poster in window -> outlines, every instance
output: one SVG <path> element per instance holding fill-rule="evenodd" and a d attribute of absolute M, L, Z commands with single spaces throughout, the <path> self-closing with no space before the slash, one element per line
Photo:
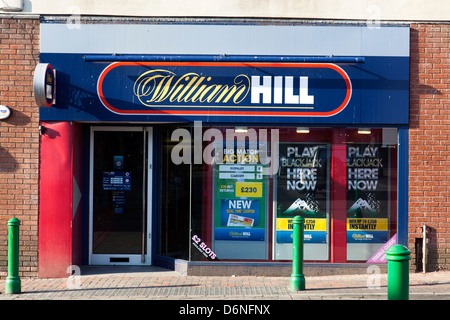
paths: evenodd
<path fill-rule="evenodd" d="M 390 166 L 388 154 L 388 148 L 384 147 L 380 144 L 363 144 L 349 143 L 347 146 L 347 243 L 385 243 L 388 239 L 389 193 L 389 173 L 388 171 Z"/>
<path fill-rule="evenodd" d="M 326 243 L 327 221 L 327 185 L 329 171 L 328 168 L 328 144 L 290 143 L 280 143 L 279 148 L 280 157 L 279 166 L 279 173 L 277 177 L 276 196 L 277 203 L 276 224 L 276 238 L 277 243 L 292 243 L 292 218 L 298 215 L 305 219 L 304 239 L 305 243 Z"/>
<path fill-rule="evenodd" d="M 233 149 L 225 149 L 224 152 L 223 162 L 216 164 L 215 173 L 215 240 L 265 241 L 265 236 L 266 188 L 266 177 L 263 173 L 263 166 L 259 160 L 259 153 L 257 149 L 245 147 L 239 148 L 237 147 Z"/>

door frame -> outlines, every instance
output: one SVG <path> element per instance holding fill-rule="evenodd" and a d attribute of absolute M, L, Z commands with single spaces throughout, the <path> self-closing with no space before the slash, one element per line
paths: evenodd
<path fill-rule="evenodd" d="M 153 127 L 145 126 L 91 126 L 90 131 L 90 144 L 89 167 L 89 239 L 88 243 L 89 251 L 89 265 L 152 265 L 152 185 L 153 177 L 152 173 L 153 161 Z M 94 147 L 94 133 L 97 131 L 132 131 L 137 132 L 142 131 L 144 134 L 144 145 L 147 149 L 145 171 L 147 177 L 145 186 L 146 194 L 144 198 L 146 202 L 146 230 L 145 235 L 146 249 L 143 255 L 139 254 L 93 254 L 93 193 Z M 120 262 L 121 258 L 129 258 L 129 262 Z M 116 261 L 111 261 L 111 258 L 117 258 Z"/>

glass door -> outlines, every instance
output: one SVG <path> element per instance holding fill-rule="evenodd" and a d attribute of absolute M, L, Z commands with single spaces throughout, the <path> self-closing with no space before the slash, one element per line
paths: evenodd
<path fill-rule="evenodd" d="M 152 139 L 151 128 L 139 127 L 93 127 L 91 131 L 90 216 L 90 264 L 128 264 L 132 265 L 145 264 L 151 264 L 150 244 L 151 218 L 151 161 Z"/>

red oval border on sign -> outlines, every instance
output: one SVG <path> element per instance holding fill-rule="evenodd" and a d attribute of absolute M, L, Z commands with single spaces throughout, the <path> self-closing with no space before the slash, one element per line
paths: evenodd
<path fill-rule="evenodd" d="M 100 75 L 97 85 L 97 93 L 103 105 L 112 112 L 121 115 L 191 115 L 242 116 L 291 116 L 328 117 L 336 115 L 344 109 L 348 104 L 351 98 L 352 92 L 352 87 L 350 79 L 345 71 L 337 65 L 328 63 L 240 63 L 218 62 L 114 62 L 106 67 Z M 275 67 L 308 68 L 326 68 L 331 69 L 339 73 L 342 77 L 346 84 L 346 95 L 343 101 L 339 107 L 331 111 L 323 112 L 306 112 L 298 111 L 294 112 L 284 111 L 246 111 L 232 110 L 234 111 L 215 110 L 202 111 L 196 110 L 121 110 L 116 108 L 109 104 L 107 100 L 104 96 L 102 87 L 105 76 L 113 69 L 122 66 L 140 66 L 176 66 L 209 67 Z"/>

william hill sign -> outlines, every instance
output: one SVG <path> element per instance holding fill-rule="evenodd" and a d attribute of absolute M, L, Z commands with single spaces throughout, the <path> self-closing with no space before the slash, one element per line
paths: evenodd
<path fill-rule="evenodd" d="M 351 99 L 352 93 L 351 79 L 343 69 L 335 64 L 321 63 L 249 63 L 199 62 L 117 62 L 109 65 L 101 72 L 97 85 L 97 94 L 104 107 L 117 115 L 180 115 L 251 116 L 328 117 L 333 116 L 345 109 Z"/>

